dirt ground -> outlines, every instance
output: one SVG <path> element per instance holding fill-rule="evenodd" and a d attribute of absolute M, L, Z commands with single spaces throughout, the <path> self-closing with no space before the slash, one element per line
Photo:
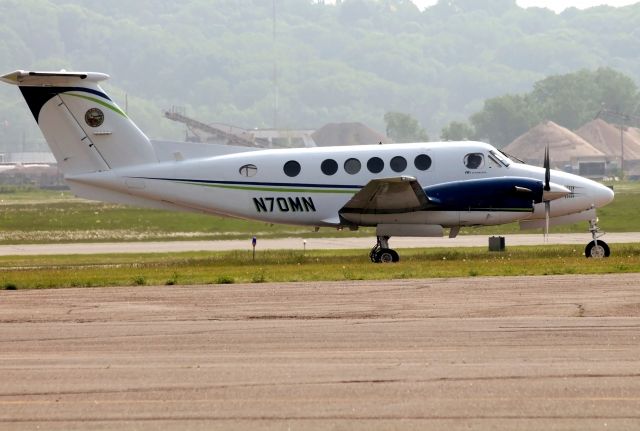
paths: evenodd
<path fill-rule="evenodd" d="M 640 429 L 640 274 L 440 279 L 363 282 L 97 288 L 28 291 L 0 291 L 0 429 L 203 429 L 388 429 L 509 430 Z"/>

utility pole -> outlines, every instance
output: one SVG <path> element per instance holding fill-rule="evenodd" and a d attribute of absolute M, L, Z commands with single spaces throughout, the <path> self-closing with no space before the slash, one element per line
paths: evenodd
<path fill-rule="evenodd" d="M 624 179 L 624 128 L 623 124 L 620 124 L 620 138 L 621 158 L 621 163 L 620 167 L 621 171 L 621 179 Z"/>
<path fill-rule="evenodd" d="M 624 132 L 627 127 L 636 127 L 640 126 L 640 117 L 615 110 L 607 109 L 603 107 L 598 113 L 595 118 L 601 118 L 606 121 L 617 125 L 620 129 L 620 175 L 621 179 L 624 179 Z"/>
<path fill-rule="evenodd" d="M 278 55 L 276 33 L 276 0 L 273 0 L 272 5 L 273 5 L 272 28 L 273 32 L 272 36 L 273 44 L 273 81 L 274 89 L 273 112 L 273 126 L 274 130 L 277 130 L 278 124 L 278 91 L 279 93 L 278 84 L 278 74 L 277 65 Z"/>

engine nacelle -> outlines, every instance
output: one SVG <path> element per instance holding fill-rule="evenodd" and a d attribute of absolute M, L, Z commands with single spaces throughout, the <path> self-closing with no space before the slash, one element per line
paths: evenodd
<path fill-rule="evenodd" d="M 451 211 L 489 211 L 532 212 L 535 203 L 543 202 L 543 185 L 542 181 L 529 178 L 513 177 L 499 177 L 451 182 L 425 187 L 424 191 L 430 203 L 440 210 Z"/>

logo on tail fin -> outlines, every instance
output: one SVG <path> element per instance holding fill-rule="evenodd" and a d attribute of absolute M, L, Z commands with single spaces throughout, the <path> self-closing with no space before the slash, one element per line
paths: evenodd
<path fill-rule="evenodd" d="M 85 122 L 91 127 L 98 127 L 103 124 L 104 120 L 104 113 L 100 109 L 96 108 L 90 108 L 85 114 Z"/>

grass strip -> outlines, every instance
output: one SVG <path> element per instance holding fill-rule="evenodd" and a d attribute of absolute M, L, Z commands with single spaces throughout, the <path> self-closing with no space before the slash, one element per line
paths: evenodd
<path fill-rule="evenodd" d="M 202 252 L 133 255 L 129 254 L 39 256 L 0 256 L 0 290 L 47 288 L 147 285 L 212 284 L 313 281 L 368 280 L 457 277 L 640 272 L 640 244 L 616 244 L 611 257 L 607 259 L 586 259 L 582 253 L 584 248 L 571 245 L 510 247 L 506 252 L 488 252 L 484 247 L 455 249 L 447 248 L 410 249 L 400 250 L 401 262 L 394 264 L 372 264 L 363 250 L 272 251 L 258 251 L 254 262 L 250 251 Z"/>

